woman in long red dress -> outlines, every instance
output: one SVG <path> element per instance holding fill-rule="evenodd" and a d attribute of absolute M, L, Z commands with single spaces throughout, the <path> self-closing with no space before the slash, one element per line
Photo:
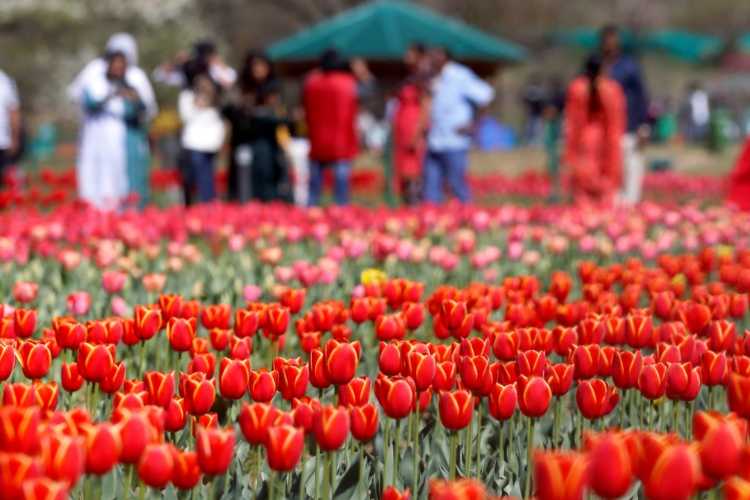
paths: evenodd
<path fill-rule="evenodd" d="M 421 192 L 422 167 L 426 148 L 425 138 L 427 127 L 429 104 L 429 95 L 422 81 L 415 80 L 405 84 L 400 90 L 397 96 L 397 105 L 393 121 L 394 157 L 396 190 L 400 192 L 402 200 L 405 204 L 410 205 L 417 203 Z"/>
<path fill-rule="evenodd" d="M 619 84 L 606 76 L 600 56 L 592 56 L 586 61 L 584 74 L 576 78 L 569 87 L 565 107 L 565 146 L 564 163 L 566 171 L 566 179 L 574 199 L 578 203 L 612 204 L 621 183 L 622 159 L 622 140 L 626 123 L 625 99 Z"/>

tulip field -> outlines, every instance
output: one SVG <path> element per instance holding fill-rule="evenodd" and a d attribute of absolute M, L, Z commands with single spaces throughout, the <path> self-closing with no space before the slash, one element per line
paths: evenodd
<path fill-rule="evenodd" d="M 569 500 L 592 498 L 678 500 L 692 497 L 750 499 L 750 449 L 747 420 L 750 416 L 750 216 L 718 205 L 670 204 L 646 202 L 633 209 L 589 210 L 579 207 L 459 206 L 384 209 L 353 207 L 304 210 L 282 205 L 209 205 L 106 214 L 67 201 L 49 212 L 25 204 L 0 214 L 0 499 L 88 499 L 485 499 L 505 497 Z"/>

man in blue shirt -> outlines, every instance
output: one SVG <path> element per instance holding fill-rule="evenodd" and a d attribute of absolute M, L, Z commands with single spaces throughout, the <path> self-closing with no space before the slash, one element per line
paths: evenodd
<path fill-rule="evenodd" d="M 494 98 L 494 89 L 474 74 L 470 69 L 451 60 L 446 50 L 442 48 L 432 50 L 436 73 L 431 88 L 432 96 L 430 120 L 430 127 L 427 139 L 427 153 L 424 166 L 424 198 L 425 202 L 442 203 L 444 196 L 444 183 L 447 183 L 453 195 L 463 203 L 470 201 L 471 196 L 466 177 L 468 164 L 468 154 L 471 143 L 471 136 L 478 109 L 487 106 Z"/>
<path fill-rule="evenodd" d="M 624 181 L 620 197 L 622 202 L 626 204 L 636 204 L 640 199 L 645 165 L 640 149 L 649 135 L 648 118 L 648 98 L 639 63 L 632 57 L 622 52 L 619 31 L 616 26 L 608 25 L 600 30 L 600 48 L 602 56 L 610 77 L 617 81 L 621 86 L 626 99 L 627 119 L 627 132 L 623 139 L 623 177 Z"/>

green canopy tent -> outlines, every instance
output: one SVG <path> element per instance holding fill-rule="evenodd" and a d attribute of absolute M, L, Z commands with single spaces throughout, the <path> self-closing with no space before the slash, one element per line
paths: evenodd
<path fill-rule="evenodd" d="M 480 73 L 487 74 L 495 70 L 500 63 L 513 63 L 523 61 L 527 55 L 525 49 L 511 42 L 486 34 L 463 23 L 406 1 L 380 0 L 347 11 L 272 45 L 268 50 L 269 56 L 287 73 L 295 73 L 309 69 L 326 49 L 335 48 L 347 57 L 363 57 L 376 66 L 395 68 L 393 63 L 399 63 L 405 52 L 411 44 L 419 42 L 429 46 L 441 46 L 449 49 L 455 58 L 472 66 Z"/>
<path fill-rule="evenodd" d="M 699 63 L 707 61 L 719 55 L 725 45 L 720 37 L 677 30 L 661 30 L 646 35 L 640 39 L 641 50 L 656 50 L 685 61 L 693 63 Z"/>
<path fill-rule="evenodd" d="M 622 47 L 627 51 L 642 53 L 647 52 L 658 52 L 691 63 L 701 63 L 718 56 L 723 49 L 724 43 L 720 37 L 678 30 L 660 30 L 648 33 L 638 33 L 628 30 L 621 30 Z M 555 32 L 548 38 L 553 44 L 579 48 L 591 51 L 595 50 L 599 44 L 599 30 L 595 28 L 580 28 Z"/>

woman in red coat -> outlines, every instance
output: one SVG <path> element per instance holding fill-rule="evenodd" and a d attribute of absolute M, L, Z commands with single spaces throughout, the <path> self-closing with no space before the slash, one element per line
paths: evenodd
<path fill-rule="evenodd" d="M 728 193 L 728 202 L 732 205 L 744 211 L 750 211 L 750 137 L 745 142 L 741 153 L 729 178 Z"/>
<path fill-rule="evenodd" d="M 422 167 L 425 153 L 425 135 L 427 127 L 427 119 L 429 107 L 429 96 L 421 82 L 414 81 L 404 85 L 399 92 L 397 98 L 397 105 L 393 121 L 394 152 L 395 176 L 396 188 L 401 194 L 403 202 L 408 205 L 418 203 L 421 190 Z"/>
<path fill-rule="evenodd" d="M 584 74 L 575 79 L 569 86 L 565 109 L 565 149 L 564 160 L 567 182 L 576 203 L 612 204 L 621 183 L 622 157 L 622 138 L 625 130 L 626 120 L 625 98 L 619 84 L 605 75 L 600 56 L 591 56 L 586 62 Z"/>

